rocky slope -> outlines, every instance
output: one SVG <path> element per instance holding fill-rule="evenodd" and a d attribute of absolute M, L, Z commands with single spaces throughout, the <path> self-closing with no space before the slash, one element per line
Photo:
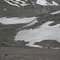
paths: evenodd
<path fill-rule="evenodd" d="M 35 47 L 41 47 L 42 49 L 42 46 L 34 44 L 37 42 L 41 42 L 42 40 L 51 40 L 54 42 L 53 40 L 55 40 L 59 42 L 57 43 L 60 49 L 60 45 L 58 44 L 60 41 L 60 36 L 59 38 L 60 34 L 60 6 L 58 5 L 59 6 L 53 5 L 49 5 L 50 3 L 49 1 L 45 0 L 48 2 L 49 2 L 49 4 L 46 6 L 45 4 L 44 6 L 40 4 L 36 3 L 38 2 L 34 0 L 27 0 L 27 1 L 25 0 L 21 1 L 23 0 L 18 1 L 12 0 L 13 1 L 7 0 L 0 0 L 0 46 L 18 46 L 23 47 L 21 46 L 26 47 L 26 46 Z M 50 46 L 51 45 L 50 42 L 50 41 L 48 42 Z M 23 5 L 23 4 L 27 4 L 28 5 Z"/>
<path fill-rule="evenodd" d="M 60 43 L 58 41 L 54 40 L 44 40 L 40 42 L 36 42 L 35 45 L 39 45 L 44 47 L 42 48 L 55 48 L 59 49 L 60 45 Z"/>
<path fill-rule="evenodd" d="M 10 3 L 6 2 L 6 1 L 10 1 L 10 0 L 6 0 L 6 1 L 5 0 L 0 0 L 0 17 L 32 17 L 32 16 L 36 16 L 40 14 L 50 13 L 50 12 L 53 12 L 58 10 L 60 10 L 60 6 L 43 6 L 35 3 L 35 4 L 28 3 L 28 4 L 26 3 L 28 5 L 20 6 L 19 4 L 17 7 L 16 5 L 12 5 Z M 12 4 L 14 4 L 13 2 Z M 17 3 L 16 3 L 17 4 Z M 21 4 L 21 3 L 20 3 Z M 24 4 L 24 3 L 23 3 Z M 18 7 L 19 6 L 19 7 Z"/>

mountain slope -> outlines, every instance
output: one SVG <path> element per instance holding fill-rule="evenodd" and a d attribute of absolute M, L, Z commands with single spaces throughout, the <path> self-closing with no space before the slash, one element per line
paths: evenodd
<path fill-rule="evenodd" d="M 46 15 L 47 14 L 43 15 L 41 17 L 41 14 L 37 20 L 36 18 L 37 22 L 36 23 L 31 25 L 31 22 L 29 26 L 29 24 L 25 26 L 22 30 L 19 31 L 15 37 L 16 42 L 17 40 L 21 40 L 22 41 L 23 40 L 30 43 L 26 44 L 27 46 L 36 47 L 40 47 L 38 45 L 34 45 L 35 42 L 39 42 L 43 40 L 50 40 L 48 39 L 54 40 L 58 40 L 56 41 L 60 42 L 60 36 L 59 38 L 60 34 L 59 31 L 60 33 L 60 16 L 59 18 L 60 14 L 54 15 L 50 15 L 52 14 Z M 42 19 L 42 17 L 43 17 L 43 18 Z"/>
<path fill-rule="evenodd" d="M 0 0 L 0 46 L 18 46 L 23 47 L 21 46 L 26 47 L 26 46 L 33 47 L 41 47 L 41 48 L 43 47 L 35 44 L 37 42 L 41 42 L 43 40 L 55 40 L 59 42 L 60 42 L 60 36 L 59 38 L 60 34 L 60 6 L 50 6 L 52 5 L 47 6 L 43 6 L 40 4 L 36 4 L 37 1 L 31 0 L 27 1 L 29 0 L 26 1 L 26 0 L 21 1 L 23 0 L 18 1 L 12 1 L 14 0 L 10 1 L 10 0 L 8 1 L 10 2 L 13 4 L 17 3 L 16 4 L 19 6 L 13 5 L 12 5 L 4 0 Z M 26 3 L 29 5 L 25 5 L 23 6 L 20 4 L 26 4 Z M 35 3 L 30 3 L 33 2 Z M 13 3 L 11 2 L 15 2 Z"/>
<path fill-rule="evenodd" d="M 23 44 L 24 47 L 24 45 L 32 47 L 41 47 L 41 48 L 43 47 L 35 44 L 37 42 L 41 42 L 43 40 L 55 40 L 59 42 L 60 42 L 59 39 L 60 41 L 60 36 L 59 38 L 60 34 L 59 31 L 60 33 L 60 12 L 59 14 L 57 13 L 56 15 L 55 12 L 53 12 L 54 14 L 50 13 L 52 14 L 42 14 L 36 17 L 22 18 L 16 18 L 18 17 L 12 18 L 6 18 L 6 19 L 2 17 L 1 19 L 0 17 L 0 46 L 4 46 L 5 45 L 6 46 L 18 46 L 20 45 L 18 43 L 15 43 L 16 42 L 20 40 L 20 41 L 24 41 L 29 43 Z M 20 23 L 19 24 L 14 21 L 11 23 L 7 24 L 6 22 L 12 21 L 13 19 L 17 21 Z M 22 21 L 24 23 L 21 23 L 21 21 L 19 22 L 20 21 L 18 20 L 22 20 L 25 19 L 25 23 L 24 21 Z M 28 22 L 26 21 L 29 20 Z M 1 45 L 2 43 L 3 45 Z M 18 44 L 18 45 L 15 45 L 17 44 Z M 21 44 L 20 47 L 21 46 L 22 46 Z"/>
<path fill-rule="evenodd" d="M 19 7 L 12 5 L 8 3 L 3 0 L 0 0 L 0 17 L 29 17 L 36 16 L 40 14 L 43 14 L 53 12 L 59 10 L 60 10 L 60 6 L 44 6 L 37 4 L 31 5 L 33 4 L 28 3 L 28 5 Z"/>

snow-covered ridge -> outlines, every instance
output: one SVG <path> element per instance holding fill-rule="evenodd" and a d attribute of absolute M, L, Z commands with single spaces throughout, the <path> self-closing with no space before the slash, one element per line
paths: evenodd
<path fill-rule="evenodd" d="M 59 4 L 57 2 L 53 1 L 52 0 L 52 4 L 48 2 L 45 0 L 37 0 L 37 4 L 44 5 L 55 5 L 59 6 Z"/>
<path fill-rule="evenodd" d="M 57 2 L 53 1 L 51 2 L 53 3 L 50 3 L 45 0 L 34 0 L 36 1 L 32 0 L 22 0 L 24 1 L 20 0 L 3 0 L 6 2 L 11 5 L 19 7 L 21 6 L 25 6 L 30 4 L 30 3 L 35 4 L 44 5 L 48 6 L 49 5 L 54 5 L 59 6 L 59 4 Z M 28 1 L 29 3 L 27 3 Z"/>
<path fill-rule="evenodd" d="M 19 0 L 13 1 L 15 0 L 3 0 L 6 2 L 11 5 L 19 7 L 28 5 L 30 4 L 26 4 L 26 2 Z M 20 2 L 21 2 L 21 3 L 20 4 Z"/>
<path fill-rule="evenodd" d="M 8 0 L 4 0 L 5 2 L 11 5 L 15 6 L 20 7 L 18 4 L 18 2 L 13 3 L 15 4 L 12 3 Z M 14 2 L 14 1 L 13 0 L 13 2 Z"/>
<path fill-rule="evenodd" d="M 26 44 L 27 46 L 36 47 L 42 47 L 38 45 L 34 45 L 35 42 L 41 42 L 43 40 L 51 40 L 49 39 L 54 40 L 58 40 L 56 41 L 60 42 L 60 24 L 54 25 L 55 26 L 50 26 L 48 25 L 54 22 L 55 21 L 49 21 L 45 23 L 37 28 L 33 29 L 26 29 L 18 32 L 15 37 L 15 41 L 21 40 L 22 41 L 23 40 L 30 43 Z"/>

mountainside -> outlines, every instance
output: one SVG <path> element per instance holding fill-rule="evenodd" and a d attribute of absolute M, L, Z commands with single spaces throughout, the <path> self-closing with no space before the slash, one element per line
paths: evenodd
<path fill-rule="evenodd" d="M 6 0 L 0 0 L 0 17 L 29 17 L 36 16 L 42 14 L 53 12 L 59 10 L 60 10 L 60 6 L 43 6 L 38 4 L 34 4 L 28 3 L 27 5 L 21 6 L 19 4 L 19 7 L 14 5 L 10 5 L 12 4 L 5 2 L 7 1 L 11 1 L 9 0 L 4 1 Z M 14 3 L 13 2 L 13 4 L 14 4 Z M 23 2 L 23 4 L 24 4 L 24 3 Z"/>
<path fill-rule="evenodd" d="M 0 24 L 1 22 L 0 27 L 1 27 L 0 30 L 0 44 L 4 44 L 2 45 L 0 45 L 1 46 L 19 46 L 19 43 L 19 42 L 16 42 L 20 40 L 20 43 L 21 44 L 20 47 L 25 45 L 24 44 L 24 43 L 21 42 L 21 41 L 25 41 L 26 43 L 25 44 L 26 46 L 37 47 L 41 47 L 41 48 L 44 46 L 35 45 L 36 42 L 41 42 L 43 40 L 55 40 L 59 42 L 60 42 L 59 39 L 60 41 L 60 36 L 59 38 L 60 34 L 59 31 L 60 33 L 60 14 L 53 14 L 55 15 L 51 14 L 44 14 L 40 15 L 37 17 L 33 17 L 35 18 L 31 17 L 32 19 L 32 21 L 29 17 L 30 21 L 27 22 L 27 19 L 26 22 L 22 21 L 24 23 L 21 23 L 21 18 L 17 18 L 20 19 L 20 23 L 17 19 L 17 22 L 10 24 L 12 23 L 9 23 L 9 17 L 8 19 L 6 18 L 7 19 L 3 18 L 3 16 L 0 20 Z M 14 18 L 11 18 L 10 21 L 12 22 L 13 21 L 11 19 L 12 19 Z M 17 23 L 18 21 L 19 23 L 20 24 Z M 3 20 L 5 19 L 5 21 Z M 16 45 L 17 43 L 18 45 Z"/>
<path fill-rule="evenodd" d="M 43 45 L 48 47 L 52 47 L 56 48 L 54 46 L 58 47 L 59 49 L 60 47 L 60 7 L 59 5 L 55 5 L 52 3 L 51 2 L 51 1 L 44 0 L 45 2 L 43 3 L 47 2 L 47 5 L 42 5 L 41 3 L 37 3 L 42 0 L 17 0 L 19 1 L 15 0 L 0 0 L 0 46 L 13 46 L 24 47 L 28 46 L 29 47 L 38 47 L 43 48 L 42 44 Z M 44 43 L 44 45 L 42 42 L 40 46 L 40 43 L 42 40 Z M 49 44 L 49 46 L 45 45 L 45 43 L 46 42 L 46 44 Z M 52 41 L 52 45 L 51 46 L 50 41 Z M 44 40 L 49 40 L 48 42 L 46 41 Z M 37 42 L 38 42 L 38 44 L 34 44 Z M 59 2 L 54 1 L 57 3 Z M 55 44 L 56 42 L 56 46 Z"/>
<path fill-rule="evenodd" d="M 17 35 L 15 37 L 16 42 L 17 40 L 21 40 L 21 41 L 23 40 L 30 43 L 29 44 L 26 44 L 27 46 L 33 46 L 33 47 L 41 47 L 37 45 L 34 45 L 35 42 L 39 42 L 43 40 L 49 40 L 50 38 L 51 40 L 57 40 L 58 42 L 60 42 L 60 37 L 59 36 L 60 36 L 59 30 L 60 31 L 60 17 L 59 16 L 60 16 L 60 14 L 57 14 L 56 15 L 54 14 L 53 16 L 52 14 L 45 14 L 45 15 L 41 15 L 37 19 L 34 20 L 34 22 L 30 23 L 25 26 L 24 26 L 24 28 L 22 28 L 22 30 L 17 33 Z M 43 17 L 43 18 L 42 17 Z M 37 21 L 36 21 L 37 20 Z M 19 30 L 19 29 L 18 30 Z"/>

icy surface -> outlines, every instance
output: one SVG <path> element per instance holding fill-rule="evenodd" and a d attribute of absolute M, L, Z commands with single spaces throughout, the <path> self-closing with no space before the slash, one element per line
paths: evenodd
<path fill-rule="evenodd" d="M 50 40 L 50 39 L 53 40 L 58 40 L 56 41 L 60 42 L 60 24 L 57 24 L 53 26 L 49 26 L 49 24 L 53 23 L 55 21 L 49 21 L 45 23 L 37 28 L 33 29 L 26 29 L 18 32 L 15 37 L 15 41 L 22 40 L 27 41 L 25 42 L 30 42 L 26 45 L 28 46 L 35 47 L 40 47 L 38 45 L 34 45 L 35 42 L 39 42 L 43 40 L 47 40 L 45 39 Z"/>
<path fill-rule="evenodd" d="M 7 25 L 12 24 L 17 24 L 28 23 L 34 20 L 35 19 L 37 18 L 35 17 L 24 18 L 26 17 L 22 18 L 16 17 L 9 18 L 3 17 L 1 18 L 0 19 L 0 23 Z"/>

